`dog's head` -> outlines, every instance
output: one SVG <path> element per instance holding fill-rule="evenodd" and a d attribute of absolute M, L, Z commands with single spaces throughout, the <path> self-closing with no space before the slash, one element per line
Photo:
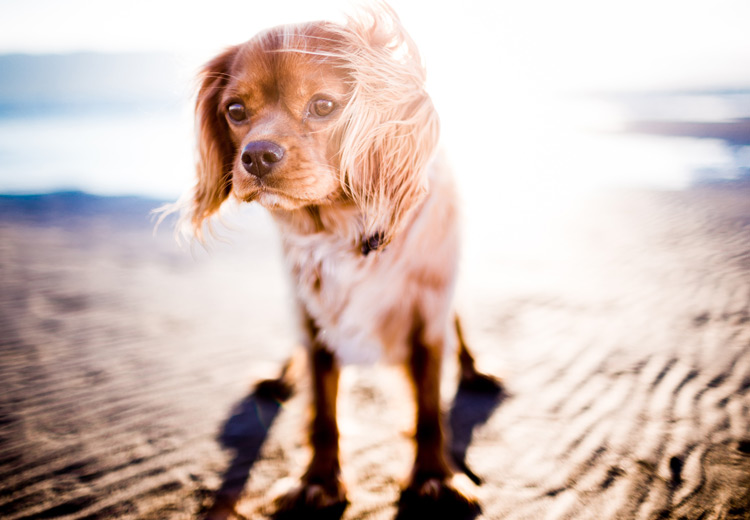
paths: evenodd
<path fill-rule="evenodd" d="M 205 219 L 211 216 L 231 194 L 242 201 L 256 201 L 271 210 L 291 211 L 306 207 L 341 203 L 357 205 L 361 211 L 363 237 L 379 236 L 386 244 L 427 189 L 426 166 L 434 151 L 438 137 L 438 119 L 424 85 L 424 73 L 416 47 L 391 11 L 382 6 L 342 25 L 324 22 L 274 28 L 217 56 L 203 69 L 196 107 L 198 135 L 198 177 L 188 216 L 194 229 L 199 232 Z"/>

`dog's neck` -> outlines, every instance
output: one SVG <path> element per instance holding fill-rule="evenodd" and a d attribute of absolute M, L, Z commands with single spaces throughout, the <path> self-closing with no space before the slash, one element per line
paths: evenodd
<path fill-rule="evenodd" d="M 275 210 L 270 212 L 284 233 L 299 236 L 309 236 L 315 234 L 324 234 L 337 241 L 350 246 L 355 251 L 364 256 L 379 249 L 382 244 L 382 235 L 378 233 L 368 236 L 364 235 L 362 224 L 363 220 L 361 212 L 353 202 L 337 201 L 336 203 L 323 205 L 312 205 L 294 210 Z"/>

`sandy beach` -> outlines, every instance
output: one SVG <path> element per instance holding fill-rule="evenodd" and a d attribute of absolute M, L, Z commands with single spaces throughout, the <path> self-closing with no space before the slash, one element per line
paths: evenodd
<path fill-rule="evenodd" d="M 474 244 L 464 264 L 460 297 L 466 334 L 482 369 L 504 378 L 505 392 L 497 398 L 461 392 L 444 396 L 454 455 L 479 485 L 483 519 L 750 519 L 750 184 L 739 181 L 670 192 L 628 191 L 592 195 L 562 212 L 550 211 L 522 233 L 514 232 L 521 215 L 500 214 L 492 236 Z M 304 432 L 307 396 L 305 388 L 283 405 L 262 401 L 252 394 L 255 381 L 274 375 L 297 341 L 275 232 L 260 209 L 249 208 L 210 250 L 178 247 L 168 223 L 154 233 L 149 213 L 159 202 L 134 198 L 101 198 L 69 193 L 29 197 L 0 197 L 0 517 L 4 519 L 263 519 L 271 513 L 272 499 L 300 474 L 308 456 Z M 390 519 L 396 516 L 399 484 L 409 471 L 411 414 L 406 385 L 398 371 L 387 367 L 350 367 L 343 374 L 339 408 L 344 470 L 351 502 L 343 519 Z"/>

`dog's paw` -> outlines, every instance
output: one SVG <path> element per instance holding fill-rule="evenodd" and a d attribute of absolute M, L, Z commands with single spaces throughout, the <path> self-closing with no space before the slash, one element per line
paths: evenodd
<path fill-rule="evenodd" d="M 481 512 L 475 486 L 465 474 L 457 473 L 442 478 L 438 477 L 415 477 L 406 489 L 402 491 L 399 502 L 399 512 L 396 520 L 404 520 L 420 518 L 449 518 L 457 520 L 473 519 Z"/>
<path fill-rule="evenodd" d="M 462 376 L 459 385 L 459 390 L 463 391 L 493 395 L 500 394 L 504 391 L 502 381 L 496 377 L 478 372 L 473 372 L 472 374 Z"/>
<path fill-rule="evenodd" d="M 315 479 L 306 480 L 276 499 L 274 503 L 276 512 L 273 516 L 275 520 L 298 518 L 311 518 L 314 513 L 314 518 L 329 519 L 337 519 L 341 517 L 348 504 L 345 485 L 339 477 L 332 481 L 326 482 Z"/>
<path fill-rule="evenodd" d="M 289 399 L 294 393 L 294 386 L 287 381 L 283 378 L 269 379 L 261 380 L 256 385 L 254 391 L 256 397 L 266 400 L 271 401 L 283 402 Z"/>

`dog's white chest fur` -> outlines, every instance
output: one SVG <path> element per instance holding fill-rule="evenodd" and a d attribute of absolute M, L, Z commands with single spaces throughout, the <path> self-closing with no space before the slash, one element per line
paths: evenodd
<path fill-rule="evenodd" d="M 365 258 L 350 246 L 346 247 L 324 234 L 315 234 L 310 236 L 288 237 L 285 241 L 286 256 L 290 265 L 297 295 L 307 312 L 319 328 L 318 339 L 334 352 L 342 363 L 373 363 L 383 358 L 385 347 L 379 330 L 383 315 L 394 306 L 394 288 L 399 286 L 399 276 L 393 272 L 387 258 L 383 258 L 388 252 L 371 254 Z M 397 353 L 389 351 L 390 357 Z"/>

